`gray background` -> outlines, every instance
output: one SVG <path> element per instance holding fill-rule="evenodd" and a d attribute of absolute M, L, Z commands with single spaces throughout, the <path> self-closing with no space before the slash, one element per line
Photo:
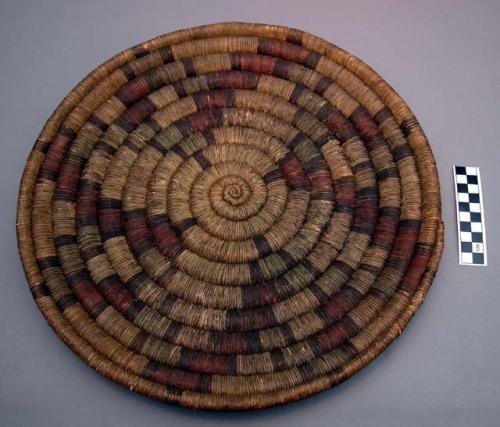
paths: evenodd
<path fill-rule="evenodd" d="M 280 1 L 131 1 L 89 0 L 76 1 L 0 0 L 0 126 L 2 139 L 0 147 L 1 234 L 0 263 L 0 426 L 160 425 L 189 426 L 257 425 L 294 426 L 499 426 L 500 413 L 500 343 L 498 327 L 500 323 L 499 225 L 500 203 L 498 194 L 500 83 L 500 2 L 490 1 Z M 15 205 L 20 175 L 26 156 L 46 119 L 66 93 L 94 67 L 121 50 L 152 37 L 179 28 L 227 20 L 275 23 L 304 29 L 339 44 L 371 65 L 403 96 L 418 117 L 433 147 L 442 183 L 443 214 L 447 229 L 446 247 L 438 274 L 426 301 L 399 340 L 365 369 L 337 388 L 295 404 L 258 412 L 223 414 L 178 409 L 137 395 L 95 374 L 56 337 L 32 301 L 17 255 L 15 236 Z M 457 264 L 456 231 L 451 167 L 454 163 L 481 166 L 488 237 L 490 267 L 464 267 Z"/>

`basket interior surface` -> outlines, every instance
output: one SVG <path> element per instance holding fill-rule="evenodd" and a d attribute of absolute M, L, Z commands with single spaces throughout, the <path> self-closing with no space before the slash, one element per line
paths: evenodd
<path fill-rule="evenodd" d="M 29 285 L 36 303 L 54 330 L 75 353 L 102 375 L 146 396 L 187 407 L 210 409 L 254 409 L 286 403 L 320 392 L 345 380 L 380 354 L 401 332 L 421 304 L 437 270 L 443 244 L 439 182 L 432 152 L 422 129 L 404 101 L 379 75 L 357 58 L 333 44 L 300 30 L 263 24 L 223 23 L 175 31 L 125 50 L 95 69 L 66 96 L 44 127 L 27 160 L 19 194 L 17 224 L 19 250 Z"/>

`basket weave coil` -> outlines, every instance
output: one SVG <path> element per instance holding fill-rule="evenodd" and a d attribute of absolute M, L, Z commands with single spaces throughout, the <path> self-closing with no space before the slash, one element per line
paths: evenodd
<path fill-rule="evenodd" d="M 336 46 L 310 34 L 295 29 L 261 24 L 223 23 L 172 32 L 123 51 L 93 71 L 67 95 L 45 125 L 30 154 L 21 183 L 17 215 L 18 245 L 27 279 L 35 301 L 53 329 L 70 348 L 98 372 L 112 380 L 146 396 L 187 407 L 211 409 L 250 409 L 272 406 L 303 398 L 338 384 L 369 363 L 398 336 L 422 302 L 436 272 L 443 245 L 439 183 L 433 155 L 422 129 L 405 103 L 385 81 L 360 60 Z"/>

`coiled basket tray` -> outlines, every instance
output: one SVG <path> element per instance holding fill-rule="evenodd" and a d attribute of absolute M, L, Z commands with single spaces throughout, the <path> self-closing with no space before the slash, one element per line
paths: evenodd
<path fill-rule="evenodd" d="M 103 376 L 147 396 L 195 409 L 250 409 L 276 405 L 306 397 L 342 382 L 379 355 L 401 332 L 423 300 L 436 271 L 443 246 L 439 183 L 432 151 L 414 115 L 395 91 L 367 65 L 338 47 L 306 32 L 278 26 L 240 23 L 222 23 L 172 32 L 125 50 L 94 70 L 66 96 L 41 131 L 27 162 L 19 192 L 17 226 L 19 249 L 32 296 L 53 329 L 74 352 Z"/>

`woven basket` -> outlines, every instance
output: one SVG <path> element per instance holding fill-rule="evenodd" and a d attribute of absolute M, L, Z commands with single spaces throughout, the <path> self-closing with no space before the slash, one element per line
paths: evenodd
<path fill-rule="evenodd" d="M 364 63 L 336 46 L 307 33 L 279 26 L 237 23 L 222 23 L 172 32 L 123 51 L 93 71 L 67 95 L 45 125 L 27 161 L 20 189 L 17 217 L 18 244 L 27 279 L 35 301 L 53 329 L 70 348 L 99 373 L 141 394 L 182 406 L 209 409 L 251 409 L 281 404 L 308 396 L 338 384 L 374 359 L 402 330 L 422 302 L 437 269 L 443 245 L 439 182 L 431 149 L 416 119 L 398 94 Z"/>

